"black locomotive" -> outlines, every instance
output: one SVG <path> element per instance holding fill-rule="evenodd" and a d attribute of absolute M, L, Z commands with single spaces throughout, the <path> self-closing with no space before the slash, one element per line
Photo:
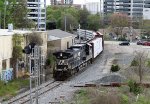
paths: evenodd
<path fill-rule="evenodd" d="M 86 43 L 84 43 L 76 44 L 72 46 L 66 50 L 64 51 L 59 51 L 52 54 L 56 57 L 56 66 L 53 73 L 53 76 L 55 80 L 59 80 L 60 81 L 64 80 L 77 72 L 81 69 L 82 69 L 82 67 L 87 65 L 88 63 L 92 63 L 92 60 L 98 56 L 103 50 L 103 38 L 99 36 L 96 37 L 90 41 Z"/>

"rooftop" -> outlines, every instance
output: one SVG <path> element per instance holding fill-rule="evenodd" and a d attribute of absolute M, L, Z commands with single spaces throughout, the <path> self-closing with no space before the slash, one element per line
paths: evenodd
<path fill-rule="evenodd" d="M 31 33 L 33 31 L 20 30 L 13 30 L 10 32 L 9 33 L 8 29 L 0 29 L 0 36 L 7 36 L 17 34 L 22 34 Z"/>
<path fill-rule="evenodd" d="M 53 30 L 47 31 L 48 35 L 48 40 L 50 41 L 51 40 L 55 40 L 64 38 L 69 37 L 76 37 L 76 35 L 63 31 L 59 29 L 55 29 Z"/>

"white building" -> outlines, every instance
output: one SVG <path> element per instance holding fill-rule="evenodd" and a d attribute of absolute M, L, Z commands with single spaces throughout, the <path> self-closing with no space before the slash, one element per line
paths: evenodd
<path fill-rule="evenodd" d="M 2 70 L 5 70 L 11 68 L 10 61 L 10 60 L 12 57 L 12 51 L 13 47 L 12 42 L 12 36 L 16 33 L 21 34 L 30 33 L 27 31 L 21 31 L 15 30 L 12 32 L 8 32 L 8 30 L 6 29 L 0 29 L 0 74 Z"/>
<path fill-rule="evenodd" d="M 93 1 L 87 2 L 86 1 L 85 5 L 88 11 L 93 14 L 102 13 L 103 13 L 103 0 L 99 0 L 96 2 L 91 2 Z"/>
<path fill-rule="evenodd" d="M 2 73 L 2 71 L 4 71 L 8 69 L 11 69 L 12 67 L 10 61 L 12 57 L 13 46 L 12 42 L 13 43 L 12 39 L 14 34 L 19 34 L 23 36 L 24 37 L 22 42 L 21 45 L 23 49 L 27 44 L 28 46 L 29 35 L 32 34 L 32 31 L 28 31 L 16 30 L 11 31 L 13 32 L 8 32 L 8 29 L 0 29 L 0 76 Z M 45 32 L 41 31 L 36 31 L 36 34 L 39 35 L 40 35 L 40 36 L 43 41 L 41 42 L 43 42 L 42 44 L 43 48 L 42 46 L 42 52 L 45 57 L 46 57 L 47 53 L 47 32 L 43 31 Z"/>
<path fill-rule="evenodd" d="M 88 11 L 92 14 L 96 14 L 100 12 L 100 3 L 98 2 L 88 2 L 90 3 L 86 3 L 86 7 Z"/>
<path fill-rule="evenodd" d="M 143 19 L 148 20 L 150 20 L 150 8 L 144 8 L 143 11 Z"/>
<path fill-rule="evenodd" d="M 41 31 L 46 31 L 46 0 L 27 0 L 27 5 L 29 10 L 28 17 L 30 19 L 34 21 L 36 25 L 36 30 Z"/>

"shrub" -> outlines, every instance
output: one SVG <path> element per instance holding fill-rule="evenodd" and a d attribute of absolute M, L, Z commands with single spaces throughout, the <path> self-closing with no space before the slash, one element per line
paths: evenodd
<path fill-rule="evenodd" d="M 53 55 L 49 55 L 48 59 L 46 61 L 46 66 L 52 66 L 53 65 L 55 61 L 55 57 Z"/>
<path fill-rule="evenodd" d="M 124 37 L 120 37 L 119 36 L 118 41 L 126 41 L 128 40 Z"/>
<path fill-rule="evenodd" d="M 114 72 L 116 72 L 120 70 L 120 69 L 119 65 L 112 65 L 111 67 L 111 71 Z"/>
<path fill-rule="evenodd" d="M 148 97 L 146 96 L 140 95 L 138 100 L 132 104 L 150 104 L 150 101 Z"/>
<path fill-rule="evenodd" d="M 129 97 L 128 96 L 123 94 L 122 96 L 121 94 L 121 104 L 129 104 Z"/>
<path fill-rule="evenodd" d="M 137 66 L 138 64 L 137 60 L 135 59 L 133 59 L 132 63 L 131 61 L 131 66 Z"/>
<path fill-rule="evenodd" d="M 142 89 L 135 81 L 131 80 L 128 82 L 128 86 L 130 87 L 130 92 L 132 92 L 136 95 L 142 92 Z"/>

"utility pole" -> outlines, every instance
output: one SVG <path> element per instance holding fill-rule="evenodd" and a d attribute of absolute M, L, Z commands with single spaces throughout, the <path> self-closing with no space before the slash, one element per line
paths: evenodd
<path fill-rule="evenodd" d="M 8 5 L 8 1 L 5 0 L 4 3 L 5 8 L 4 9 L 4 28 L 5 30 L 6 20 L 6 6 Z"/>
<path fill-rule="evenodd" d="M 145 1 L 144 3 L 145 0 L 143 0 L 143 5 L 142 6 L 143 10 L 142 21 L 142 36 L 144 33 L 143 34 L 144 30 L 143 32 L 144 28 L 144 5 Z"/>
<path fill-rule="evenodd" d="M 65 32 L 66 30 L 66 13 L 65 15 Z"/>
<path fill-rule="evenodd" d="M 80 23 L 79 25 L 79 34 L 78 32 L 79 36 L 79 43 L 81 43 L 80 31 Z"/>
<path fill-rule="evenodd" d="M 1 10 L 0 12 L 0 30 L 1 28 Z"/>

